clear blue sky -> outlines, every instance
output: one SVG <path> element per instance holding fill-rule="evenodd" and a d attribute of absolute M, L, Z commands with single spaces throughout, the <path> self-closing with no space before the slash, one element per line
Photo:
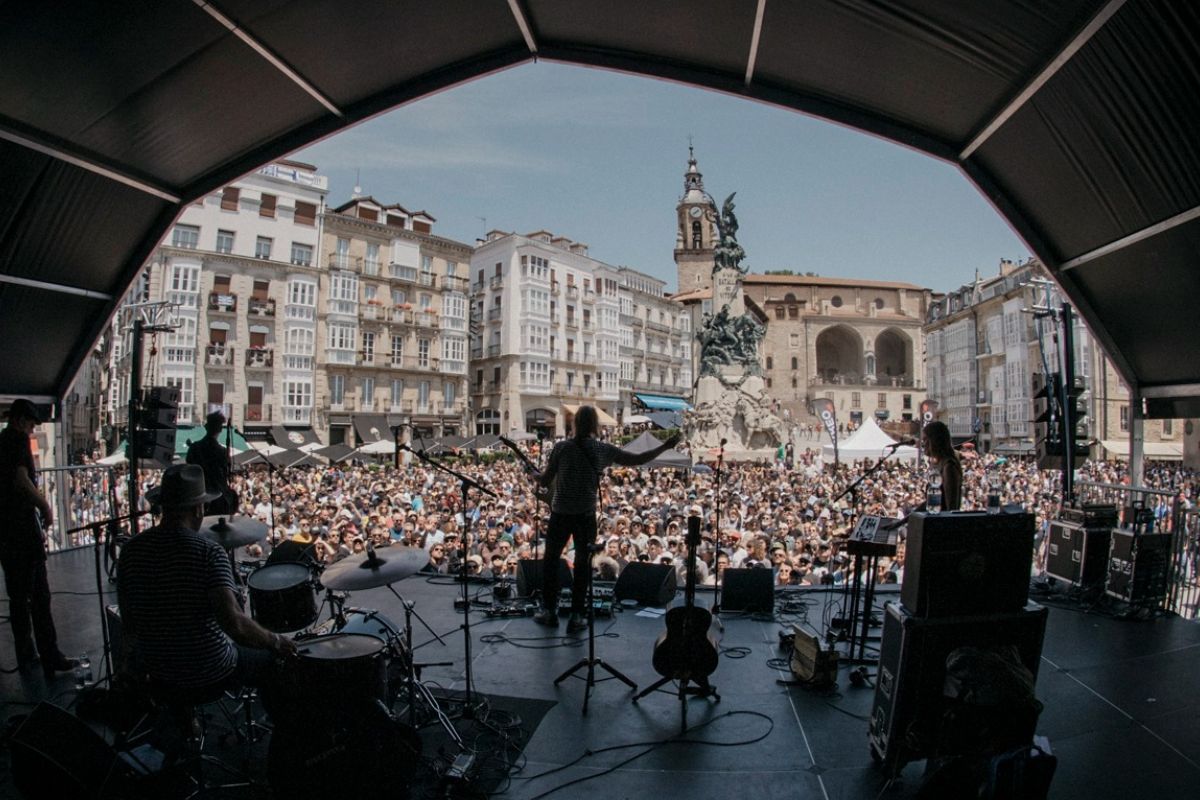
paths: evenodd
<path fill-rule="evenodd" d="M 820 120 L 713 92 L 630 75 L 540 62 L 521 66 L 417 101 L 294 154 L 330 176 L 330 205 L 350 199 L 357 170 L 365 193 L 436 217 L 435 233 L 470 244 L 490 228 L 525 233 L 543 228 L 588 244 L 592 256 L 608 263 L 627 265 L 664 279 L 674 291 L 675 206 L 681 194 L 690 134 L 708 192 L 720 202 L 736 190 L 740 240 L 752 272 L 789 268 L 829 276 L 908 281 L 945 292 L 971 279 L 976 272 L 995 275 L 1000 258 L 1027 258 L 1028 249 L 957 168 L 889 142 Z"/>

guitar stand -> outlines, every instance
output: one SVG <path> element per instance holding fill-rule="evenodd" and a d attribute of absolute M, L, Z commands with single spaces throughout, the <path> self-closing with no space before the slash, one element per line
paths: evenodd
<path fill-rule="evenodd" d="M 586 682 L 581 715 L 587 715 L 591 690 L 597 683 L 614 679 L 620 680 L 636 692 L 637 684 L 622 673 L 595 656 L 594 628 L 595 616 L 593 589 L 592 560 L 595 545 L 590 545 L 587 549 L 587 560 L 586 567 L 588 571 L 587 597 L 588 617 L 588 657 L 581 660 L 557 677 L 554 682 L 556 686 L 569 677 L 577 677 Z M 609 677 L 597 679 L 594 674 L 597 667 L 609 673 Z M 574 674 L 586 666 L 586 676 L 582 677 Z"/>
<path fill-rule="evenodd" d="M 704 698 L 713 697 L 717 703 L 721 699 L 714 686 L 710 683 L 707 677 L 701 677 L 697 678 L 689 677 L 678 679 L 676 691 L 672 692 L 660 688 L 669 683 L 677 680 L 671 677 L 665 677 L 660 679 L 632 699 L 635 704 L 641 699 L 653 692 L 658 691 L 669 694 L 677 694 L 680 703 L 681 713 L 681 733 L 685 733 L 687 729 L 687 700 L 690 695 Z"/>

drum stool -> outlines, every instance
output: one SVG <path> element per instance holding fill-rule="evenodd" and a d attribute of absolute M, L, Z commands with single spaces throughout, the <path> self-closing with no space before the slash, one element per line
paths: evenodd
<path fill-rule="evenodd" d="M 220 759 L 204 752 L 208 723 L 212 716 L 211 706 L 217 705 L 221 714 L 228 716 L 224 707 L 219 705 L 226 697 L 225 687 L 219 684 L 196 688 L 185 688 L 152 683 L 149 687 L 150 698 L 163 713 L 167 721 L 184 744 L 184 752 L 167 752 L 167 756 L 174 757 L 173 766 L 182 767 L 195 787 L 187 798 L 203 796 L 210 792 L 228 789 L 250 787 L 254 785 L 244 774 Z M 206 764 L 219 769 L 238 780 L 228 783 L 206 782 L 205 775 Z"/>

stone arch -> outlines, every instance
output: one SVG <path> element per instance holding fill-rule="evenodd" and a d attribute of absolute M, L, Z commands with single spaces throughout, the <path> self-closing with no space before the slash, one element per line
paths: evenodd
<path fill-rule="evenodd" d="M 913 341 L 907 333 L 895 328 L 887 328 L 875 338 L 874 351 L 876 362 L 876 374 L 880 382 L 888 382 L 910 380 L 914 377 Z"/>
<path fill-rule="evenodd" d="M 824 330 L 816 337 L 816 349 L 817 371 L 823 380 L 831 382 L 858 383 L 863 375 L 863 357 L 864 349 L 862 337 L 855 329 L 847 325 L 835 325 Z"/>

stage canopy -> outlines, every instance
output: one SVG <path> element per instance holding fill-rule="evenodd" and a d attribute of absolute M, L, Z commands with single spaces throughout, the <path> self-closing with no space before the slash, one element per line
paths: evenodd
<path fill-rule="evenodd" d="M 592 0 L 450 0 L 427 4 L 348 3 L 341 0 L 114 3 L 66 0 L 52 3 L 7 3 L 0 15 L 0 337 L 11 355 L 0 372 L 0 394 L 60 399 L 122 296 L 182 207 L 278 157 L 402 103 L 514 65 L 541 60 L 598 66 L 691 84 L 814 115 L 887 138 L 958 166 L 1025 240 L 1069 295 L 1127 382 L 1148 399 L 1151 416 L 1186 416 L 1200 397 L 1200 338 L 1192 305 L 1200 292 L 1200 136 L 1200 4 L 1159 0 L 1061 0 L 1052 3 L 916 0 L 875 3 L 697 0 L 669 3 L 599 3 Z"/>

